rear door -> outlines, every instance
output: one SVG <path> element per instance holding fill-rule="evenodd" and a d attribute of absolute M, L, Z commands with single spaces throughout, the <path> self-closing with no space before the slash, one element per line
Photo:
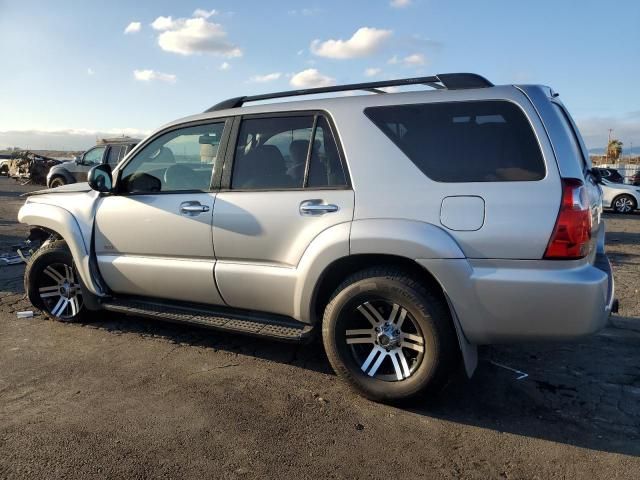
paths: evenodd
<path fill-rule="evenodd" d="M 213 234 L 217 259 L 216 278 L 222 295 L 227 303 L 231 306 L 291 315 L 289 308 L 293 303 L 295 270 L 305 250 L 318 235 L 336 225 L 351 221 L 353 217 L 354 197 L 343 161 L 343 156 L 328 117 L 320 112 L 298 112 L 294 114 L 278 114 L 247 116 L 237 120 L 236 134 L 226 158 L 221 190 L 217 197 L 213 220 Z"/>

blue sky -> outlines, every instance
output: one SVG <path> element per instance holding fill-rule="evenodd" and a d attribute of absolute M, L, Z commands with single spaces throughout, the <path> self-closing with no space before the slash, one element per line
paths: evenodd
<path fill-rule="evenodd" d="M 627 145 L 640 143 L 640 1 L 503 1 L 361 0 L 235 1 L 227 0 L 107 2 L 0 0 L 0 108 L 0 146 L 18 144 L 35 148 L 67 146 L 73 148 L 89 147 L 96 134 L 123 132 L 141 134 L 175 118 L 198 112 L 222 99 L 238 95 L 331 83 L 342 83 L 460 71 L 478 72 L 496 83 L 545 83 L 555 88 L 576 119 L 590 148 L 603 146 L 609 127 Z"/>

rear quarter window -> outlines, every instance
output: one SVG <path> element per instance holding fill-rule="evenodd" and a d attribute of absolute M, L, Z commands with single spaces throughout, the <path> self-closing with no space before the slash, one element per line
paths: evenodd
<path fill-rule="evenodd" d="M 532 128 L 523 111 L 516 105 L 507 101 L 472 101 L 468 102 L 451 102 L 373 107 L 365 108 L 365 115 L 396 144 L 401 151 L 428 177 L 438 182 L 476 182 L 531 181 L 541 180 L 545 175 L 545 166 L 541 151 Z"/>

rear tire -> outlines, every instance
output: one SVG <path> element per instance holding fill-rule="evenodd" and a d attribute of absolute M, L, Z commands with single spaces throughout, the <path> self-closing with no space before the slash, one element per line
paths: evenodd
<path fill-rule="evenodd" d="M 49 318 L 56 321 L 71 322 L 84 320 L 87 312 L 82 300 L 82 293 L 79 276 L 75 267 L 72 256 L 65 242 L 57 240 L 46 244 L 36 251 L 30 259 L 25 270 L 24 284 L 25 290 L 33 306 L 40 310 Z"/>
<path fill-rule="evenodd" d="M 414 398 L 423 393 L 435 393 L 446 383 L 460 360 L 459 347 L 448 309 L 442 300 L 405 272 L 392 267 L 376 267 L 359 272 L 346 279 L 338 288 L 325 309 L 322 332 L 325 351 L 334 370 L 358 392 L 371 400 L 385 402 L 397 402 Z"/>
<path fill-rule="evenodd" d="M 637 208 L 637 203 L 634 197 L 628 194 L 624 194 L 615 198 L 612 203 L 613 209 L 616 213 L 626 214 L 631 213 Z"/>
<path fill-rule="evenodd" d="M 62 177 L 56 177 L 52 179 L 50 183 L 49 188 L 55 188 L 61 186 L 66 185 L 66 182 L 64 178 Z"/>

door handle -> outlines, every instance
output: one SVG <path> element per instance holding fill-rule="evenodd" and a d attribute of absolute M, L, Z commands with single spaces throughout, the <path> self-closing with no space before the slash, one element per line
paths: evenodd
<path fill-rule="evenodd" d="M 314 216 L 323 215 L 329 213 L 337 212 L 340 208 L 336 205 L 323 203 L 322 200 L 309 200 L 303 201 L 300 205 L 300 214 L 304 216 Z"/>
<path fill-rule="evenodd" d="M 188 215 L 193 216 L 197 215 L 201 213 L 207 212 L 211 209 L 207 205 L 203 205 L 196 201 L 188 201 L 180 204 L 180 213 Z"/>

